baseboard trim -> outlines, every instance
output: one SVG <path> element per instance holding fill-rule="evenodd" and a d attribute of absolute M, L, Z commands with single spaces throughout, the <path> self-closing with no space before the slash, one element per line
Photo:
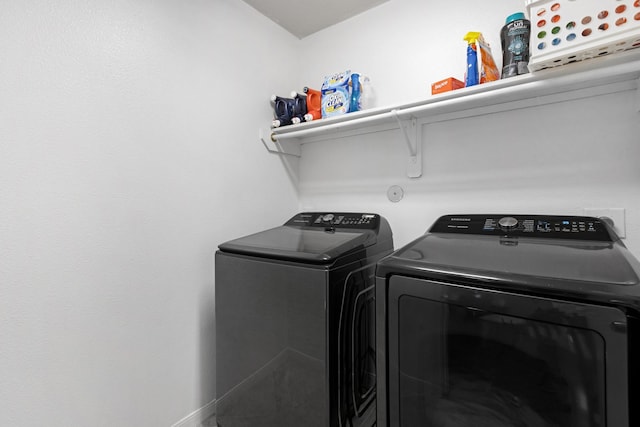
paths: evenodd
<path fill-rule="evenodd" d="M 216 398 L 202 407 L 196 410 L 179 421 L 170 427 L 200 427 L 202 422 L 215 414 L 216 402 Z"/>

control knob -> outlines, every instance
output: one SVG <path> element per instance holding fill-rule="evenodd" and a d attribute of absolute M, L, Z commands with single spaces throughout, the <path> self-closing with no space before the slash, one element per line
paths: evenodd
<path fill-rule="evenodd" d="M 504 217 L 500 219 L 499 218 L 498 224 L 500 228 L 504 231 L 507 231 L 512 230 L 516 228 L 518 224 L 518 220 L 516 218 L 512 217 Z"/>
<path fill-rule="evenodd" d="M 333 220 L 335 216 L 332 214 L 325 214 L 322 218 L 323 222 L 329 222 L 333 221 Z"/>

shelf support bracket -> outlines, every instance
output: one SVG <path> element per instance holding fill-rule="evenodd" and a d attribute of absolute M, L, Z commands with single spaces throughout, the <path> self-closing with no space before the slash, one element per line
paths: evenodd
<path fill-rule="evenodd" d="M 299 158 L 301 157 L 299 145 L 292 143 L 288 141 L 278 141 L 275 136 L 270 130 L 266 130 L 261 128 L 259 130 L 259 138 L 262 143 L 265 147 L 268 152 L 274 154 L 284 156 L 289 156 Z"/>
<path fill-rule="evenodd" d="M 421 130 L 417 124 L 416 118 L 412 118 L 409 122 L 410 128 L 408 132 L 399 115 L 398 110 L 393 109 L 392 112 L 394 117 L 398 123 L 398 125 L 402 132 L 409 151 L 409 159 L 407 169 L 407 175 L 411 178 L 417 178 L 422 176 L 422 151 Z"/>

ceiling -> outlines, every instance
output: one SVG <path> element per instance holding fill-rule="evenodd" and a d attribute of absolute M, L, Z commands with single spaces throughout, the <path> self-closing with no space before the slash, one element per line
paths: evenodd
<path fill-rule="evenodd" d="M 368 10 L 390 0 L 242 0 L 246 3 L 300 39 Z"/>

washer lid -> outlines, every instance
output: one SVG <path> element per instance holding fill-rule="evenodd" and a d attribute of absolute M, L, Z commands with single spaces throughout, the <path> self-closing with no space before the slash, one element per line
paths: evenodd
<path fill-rule="evenodd" d="M 224 243 L 219 245 L 219 249 L 224 252 L 255 256 L 272 259 L 278 259 L 317 264 L 331 264 L 338 258 L 354 251 L 372 246 L 378 243 L 392 251 L 391 232 L 385 219 L 376 214 L 362 213 L 310 213 L 306 212 L 297 214 L 281 226 L 263 231 Z"/>
<path fill-rule="evenodd" d="M 219 249 L 225 252 L 257 256 L 274 259 L 280 259 L 323 264 L 332 262 L 337 258 L 359 247 L 364 247 L 365 243 L 373 237 L 371 232 L 349 231 L 326 231 L 322 229 L 308 229 L 285 226 L 281 226 L 220 244 Z"/>
<path fill-rule="evenodd" d="M 378 263 L 377 277 L 388 277 L 395 274 L 469 284 L 498 289 L 624 304 L 640 308 L 640 263 L 606 225 L 597 218 L 529 215 L 446 215 L 435 222 L 428 233 Z"/>
<path fill-rule="evenodd" d="M 545 215 L 447 215 L 438 219 L 421 242 L 416 243 L 413 249 L 404 252 L 404 256 L 419 257 L 426 263 L 460 271 L 494 272 L 503 275 L 515 275 L 571 281 L 621 285 L 634 285 L 639 283 L 640 265 L 603 221 L 592 217 Z"/>
<path fill-rule="evenodd" d="M 512 281 L 514 277 L 530 276 L 534 278 L 597 283 L 612 285 L 636 285 L 640 283 L 638 275 L 640 271 L 638 261 L 631 256 L 625 247 L 616 242 L 555 240 L 547 240 L 532 238 L 520 238 L 516 239 L 470 235 L 452 235 L 431 233 L 424 236 L 393 255 L 400 263 L 405 262 L 419 269 L 426 268 Z"/>

